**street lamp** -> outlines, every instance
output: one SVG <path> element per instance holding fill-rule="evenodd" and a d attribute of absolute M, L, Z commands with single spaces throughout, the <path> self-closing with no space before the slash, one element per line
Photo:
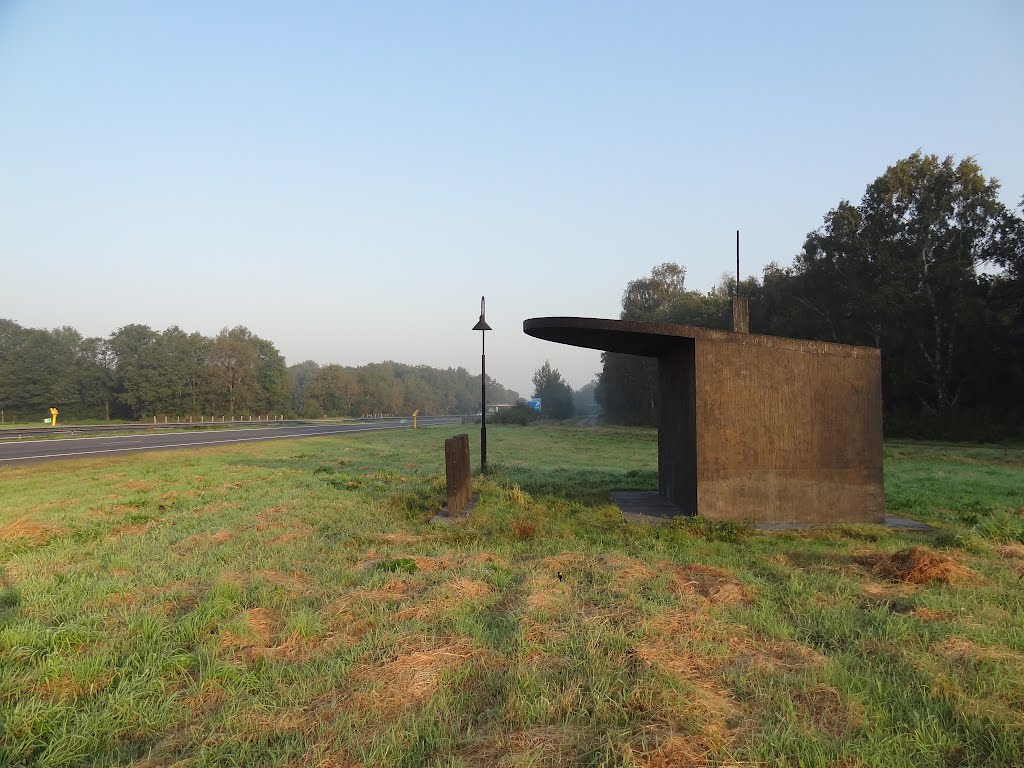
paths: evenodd
<path fill-rule="evenodd" d="M 481 364 L 481 435 L 480 439 L 481 445 L 481 474 L 487 474 L 486 430 L 486 410 L 485 387 L 486 375 L 485 370 L 486 366 L 485 347 L 485 332 L 491 330 L 485 319 L 485 300 L 482 295 L 479 320 L 472 330 L 481 332 L 482 345 Z"/>

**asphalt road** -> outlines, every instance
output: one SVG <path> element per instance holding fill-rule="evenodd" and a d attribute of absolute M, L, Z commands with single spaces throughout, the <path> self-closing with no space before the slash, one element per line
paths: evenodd
<path fill-rule="evenodd" d="M 62 439 L 28 440 L 0 443 L 0 467 L 32 462 L 87 457 L 97 458 L 135 452 L 168 449 L 195 449 L 213 445 L 311 437 L 397 429 L 412 429 L 411 419 L 404 424 L 395 420 L 346 424 L 210 430 L 203 432 L 116 436 L 82 437 Z M 461 423 L 461 416 L 419 418 L 419 426 L 430 426 Z"/>

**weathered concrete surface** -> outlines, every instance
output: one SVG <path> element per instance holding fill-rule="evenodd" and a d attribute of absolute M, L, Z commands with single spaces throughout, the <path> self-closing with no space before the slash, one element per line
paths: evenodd
<path fill-rule="evenodd" d="M 620 510 L 625 521 L 636 523 L 644 523 L 659 526 L 683 514 L 682 510 L 670 502 L 661 494 L 651 491 L 617 491 L 609 493 L 610 499 Z"/>
<path fill-rule="evenodd" d="M 731 331 L 739 333 L 749 333 L 749 303 L 747 298 L 736 297 L 731 300 L 732 315 L 731 324 Z"/>
<path fill-rule="evenodd" d="M 709 518 L 766 522 L 882 522 L 884 518 L 880 362 L 879 349 L 672 325 L 590 318 L 533 318 L 524 322 L 524 332 L 535 337 L 580 346 L 658 358 L 661 407 L 659 429 L 659 492 L 688 515 L 698 513 Z"/>

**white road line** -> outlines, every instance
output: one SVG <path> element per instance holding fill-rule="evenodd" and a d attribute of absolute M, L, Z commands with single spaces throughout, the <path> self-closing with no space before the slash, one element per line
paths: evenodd
<path fill-rule="evenodd" d="M 321 431 L 283 435 L 275 435 L 260 437 L 240 438 L 221 440 L 133 447 L 116 448 L 77 452 L 0 458 L 0 462 L 23 461 L 34 459 L 72 457 L 88 456 L 94 454 L 111 453 L 179 447 L 185 447 L 211 445 L 240 442 L 250 442 L 264 440 L 296 438 L 311 436 L 338 434 L 347 434 L 355 432 L 407 428 L 407 425 L 382 425 L 377 426 L 329 431 Z"/>

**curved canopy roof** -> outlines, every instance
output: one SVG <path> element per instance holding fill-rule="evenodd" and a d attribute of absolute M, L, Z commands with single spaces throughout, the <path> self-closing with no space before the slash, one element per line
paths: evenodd
<path fill-rule="evenodd" d="M 839 355 L 848 357 L 880 355 L 878 348 L 853 346 L 831 343 L 726 331 L 682 325 L 596 318 L 572 317 L 540 317 L 524 320 L 523 329 L 526 334 L 541 339 L 576 346 L 620 353 L 654 357 L 658 357 L 693 340 L 721 343 L 734 343 L 788 349 L 810 353 Z"/>

